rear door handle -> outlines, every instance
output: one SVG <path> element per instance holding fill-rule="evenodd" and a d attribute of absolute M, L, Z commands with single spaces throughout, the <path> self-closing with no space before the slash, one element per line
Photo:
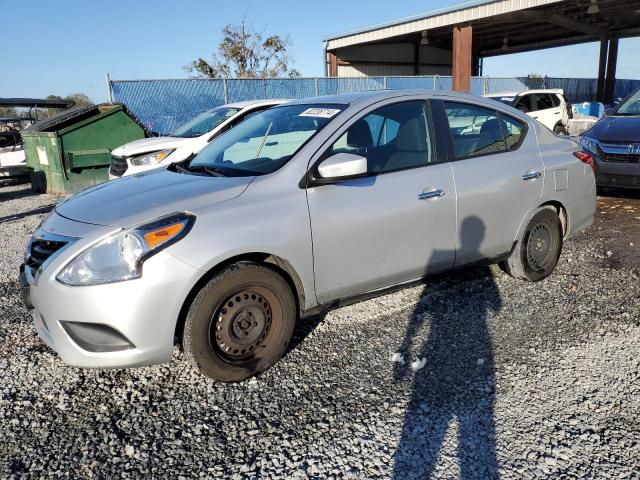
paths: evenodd
<path fill-rule="evenodd" d="M 420 200 L 422 200 L 441 197 L 445 195 L 445 191 L 442 189 L 435 189 L 427 192 L 422 192 L 424 193 L 419 194 L 417 198 Z"/>
<path fill-rule="evenodd" d="M 536 179 L 540 177 L 541 177 L 541 173 L 536 171 L 529 171 L 523 175 L 521 176 L 522 180 L 529 180 Z"/>

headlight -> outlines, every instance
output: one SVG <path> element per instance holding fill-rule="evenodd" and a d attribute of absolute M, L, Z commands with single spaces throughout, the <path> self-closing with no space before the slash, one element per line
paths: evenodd
<path fill-rule="evenodd" d="M 137 166 L 149 165 L 153 165 L 159 163 L 168 157 L 175 149 L 167 149 L 161 151 L 145 154 L 141 156 L 135 157 L 130 160 L 132 165 Z"/>
<path fill-rule="evenodd" d="M 590 152 L 598 154 L 598 147 L 599 143 L 597 141 L 592 138 L 586 136 L 582 136 L 581 139 L 580 143 L 582 147 Z"/>
<path fill-rule="evenodd" d="M 74 286 L 94 285 L 122 281 L 140 277 L 142 273 L 142 263 L 151 256 L 184 237 L 190 230 L 195 220 L 195 216 L 185 213 L 180 213 L 164 217 L 141 226 L 119 232 L 112 235 L 85 250 L 66 265 L 56 278 L 62 283 Z"/>

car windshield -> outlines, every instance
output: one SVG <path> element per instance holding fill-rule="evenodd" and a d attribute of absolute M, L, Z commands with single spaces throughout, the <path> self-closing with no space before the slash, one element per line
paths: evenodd
<path fill-rule="evenodd" d="M 200 136 L 209 132 L 234 115 L 240 110 L 236 108 L 220 107 L 201 114 L 185 124 L 177 128 L 177 129 L 169 135 L 175 137 L 188 138 L 192 138 Z"/>
<path fill-rule="evenodd" d="M 214 140 L 182 169 L 193 171 L 198 171 L 213 175 L 234 176 L 261 175 L 270 173 L 280 168 L 310 139 L 331 121 L 344 107 L 340 105 L 285 105 L 260 112 Z"/>
<path fill-rule="evenodd" d="M 630 116 L 635 115 L 640 115 L 640 88 L 624 102 L 619 106 L 615 113 L 617 115 L 628 115 Z"/>

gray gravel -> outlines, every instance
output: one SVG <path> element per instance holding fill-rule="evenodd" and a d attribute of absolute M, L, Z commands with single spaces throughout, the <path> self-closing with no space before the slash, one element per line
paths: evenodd
<path fill-rule="evenodd" d="M 622 257 L 601 223 L 567 243 L 556 274 L 538 285 L 519 282 L 494 269 L 472 269 L 434 279 L 430 283 L 337 310 L 308 321 L 297 330 L 295 345 L 281 362 L 257 379 L 235 385 L 217 384 L 195 374 L 176 349 L 172 364 L 131 370 L 97 371 L 68 368 L 35 335 L 28 311 L 21 305 L 16 278 L 26 241 L 56 197 L 30 194 L 26 186 L 0 187 L 0 243 L 3 257 L 0 263 L 0 477 L 103 477 L 360 478 L 494 478 L 640 478 L 640 287 L 638 266 L 615 260 Z M 414 372 L 408 364 L 425 357 L 426 367 Z M 406 365 L 390 362 L 395 351 L 404 354 Z M 624 204 L 640 210 L 639 200 L 623 200 Z M 640 213 L 626 209 L 629 222 Z M 636 240 L 631 252 L 640 248 L 640 229 Z"/>

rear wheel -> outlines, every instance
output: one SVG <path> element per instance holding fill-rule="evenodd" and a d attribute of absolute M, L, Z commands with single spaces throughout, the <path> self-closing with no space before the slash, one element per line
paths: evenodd
<path fill-rule="evenodd" d="M 213 379 L 228 382 L 237 382 L 266 370 L 278 361 L 285 351 L 293 333 L 296 319 L 296 305 L 292 291 L 285 279 L 270 267 L 247 262 L 231 265 L 212 278 L 196 296 L 189 310 L 185 324 L 183 345 L 186 357 L 201 373 Z"/>
<path fill-rule="evenodd" d="M 561 221 L 553 207 L 543 207 L 533 215 L 523 233 L 522 238 L 517 241 L 516 246 L 510 257 L 500 264 L 502 268 L 513 277 L 529 281 L 539 281 L 550 275 L 556 267 L 561 252 L 563 238 Z"/>
<path fill-rule="evenodd" d="M 553 129 L 554 133 L 564 135 L 568 135 L 568 132 L 565 126 L 561 124 L 557 124 Z"/>

